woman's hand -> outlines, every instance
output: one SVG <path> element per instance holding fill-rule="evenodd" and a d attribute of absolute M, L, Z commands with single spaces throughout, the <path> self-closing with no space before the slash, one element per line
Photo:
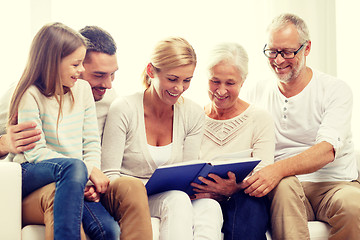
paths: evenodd
<path fill-rule="evenodd" d="M 231 196 L 235 193 L 240 190 L 239 186 L 236 181 L 236 177 L 234 173 L 230 172 L 228 172 L 228 179 L 224 179 L 214 174 L 209 174 L 208 177 L 214 180 L 210 180 L 203 177 L 199 177 L 199 180 L 205 184 L 205 185 L 193 183 L 191 183 L 191 186 L 195 187 L 194 190 L 198 194 L 195 194 L 196 199 L 201 198 L 212 198 L 219 201 Z"/>
<path fill-rule="evenodd" d="M 92 170 L 89 178 L 94 185 L 97 193 L 105 193 L 110 182 L 109 178 L 100 170 L 98 168 L 94 167 Z"/>

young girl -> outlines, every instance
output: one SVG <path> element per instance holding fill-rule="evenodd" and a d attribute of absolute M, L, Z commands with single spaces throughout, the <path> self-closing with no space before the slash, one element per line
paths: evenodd
<path fill-rule="evenodd" d="M 38 128 L 41 132 L 41 138 L 36 144 L 35 148 L 15 156 L 14 161 L 21 163 L 23 173 L 22 178 L 22 197 L 24 198 L 30 193 L 39 188 L 52 182 L 56 182 L 56 188 L 54 202 L 54 239 L 80 239 L 80 230 L 84 200 L 84 188 L 89 178 L 100 192 L 105 192 L 109 181 L 105 175 L 100 171 L 100 145 L 94 101 L 89 84 L 78 78 L 84 70 L 82 63 L 86 53 L 86 45 L 85 40 L 79 33 L 60 23 L 54 23 L 43 26 L 33 39 L 27 65 L 11 99 L 9 114 L 9 124 L 31 121 L 36 122 Z M 51 231 L 47 227 L 45 231 Z"/>

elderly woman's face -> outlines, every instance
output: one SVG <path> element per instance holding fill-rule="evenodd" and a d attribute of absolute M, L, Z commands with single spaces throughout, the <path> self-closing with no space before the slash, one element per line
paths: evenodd
<path fill-rule="evenodd" d="M 236 101 L 238 98 L 239 94 L 243 81 L 239 70 L 233 64 L 226 62 L 220 62 L 211 69 L 210 73 L 209 86 L 209 90 L 208 92 L 210 99 L 217 108 L 223 109 L 227 109 L 235 106 Z"/>

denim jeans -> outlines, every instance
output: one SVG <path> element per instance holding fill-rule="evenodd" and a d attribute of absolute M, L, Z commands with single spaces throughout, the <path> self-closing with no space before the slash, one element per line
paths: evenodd
<path fill-rule="evenodd" d="M 269 200 L 267 196 L 260 198 L 252 197 L 246 194 L 242 190 L 232 195 L 229 201 L 225 201 L 221 203 L 222 211 L 223 209 L 224 222 L 222 231 L 224 234 L 224 240 L 238 240 L 242 239 L 249 240 L 266 240 L 266 232 L 269 226 Z"/>
<path fill-rule="evenodd" d="M 54 204 L 54 239 L 57 240 L 70 239 L 79 240 L 80 238 L 80 229 L 83 212 L 84 194 L 84 189 L 88 179 L 87 169 L 83 161 L 77 159 L 65 158 L 56 158 L 34 163 L 25 162 L 21 164 L 22 168 L 22 197 L 24 198 L 33 191 L 50 183 L 55 181 L 56 185 Z"/>
<path fill-rule="evenodd" d="M 101 202 L 91 202 L 84 200 L 83 219 L 83 227 L 86 234 L 93 240 L 120 240 L 120 229 L 119 225 L 102 204 Z"/>

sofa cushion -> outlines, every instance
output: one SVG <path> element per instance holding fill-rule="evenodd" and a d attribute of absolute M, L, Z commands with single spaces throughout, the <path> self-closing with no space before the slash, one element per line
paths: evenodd
<path fill-rule="evenodd" d="M 45 240 L 45 226 L 43 225 L 28 225 L 23 228 L 21 232 L 22 236 L 22 240 L 35 240 L 33 239 L 40 240 Z M 160 219 L 152 217 L 151 220 L 153 232 L 153 239 L 155 240 L 159 239 L 159 235 Z M 14 239 L 12 238 L 0 238 L 1 239 Z M 16 239 L 20 239 L 20 235 L 19 234 L 19 238 Z M 87 240 L 91 240 L 88 238 L 87 236 Z"/>

